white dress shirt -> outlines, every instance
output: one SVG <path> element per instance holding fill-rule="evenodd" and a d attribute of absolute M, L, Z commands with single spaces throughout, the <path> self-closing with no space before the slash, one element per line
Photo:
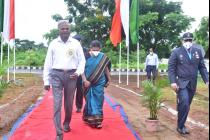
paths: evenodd
<path fill-rule="evenodd" d="M 54 69 L 58 69 L 67 70 L 76 69 L 76 73 L 79 75 L 83 73 L 84 72 L 85 64 L 85 59 L 84 55 L 83 50 L 79 41 L 70 37 L 69 38 L 66 43 L 63 42 L 60 37 L 58 37 L 51 42 L 48 48 L 47 54 L 45 60 L 43 74 L 44 85 L 50 85 L 49 78 L 49 76 L 50 70 Z"/>
<path fill-rule="evenodd" d="M 153 53 L 154 54 L 148 54 L 146 58 L 145 64 L 145 68 L 147 65 L 156 66 L 157 69 L 159 64 L 159 63 L 157 54 Z"/>

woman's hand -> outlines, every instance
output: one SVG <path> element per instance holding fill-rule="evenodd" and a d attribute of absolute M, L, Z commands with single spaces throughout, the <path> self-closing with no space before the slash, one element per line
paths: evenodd
<path fill-rule="evenodd" d="M 85 82 L 84 80 L 84 87 L 87 88 L 92 84 L 90 82 L 86 80 Z"/>

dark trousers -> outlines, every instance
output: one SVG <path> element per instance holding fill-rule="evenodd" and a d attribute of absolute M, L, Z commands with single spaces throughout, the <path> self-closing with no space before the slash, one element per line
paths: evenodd
<path fill-rule="evenodd" d="M 73 71 L 68 72 L 64 72 L 53 70 L 52 69 L 51 76 L 51 80 L 53 96 L 54 109 L 53 116 L 54 123 L 56 130 L 56 134 L 58 135 L 64 133 L 62 132 L 61 121 L 61 113 L 62 103 L 63 91 L 64 93 L 64 102 L 65 118 L 63 122 L 63 125 L 69 125 L 71 121 L 72 115 L 73 103 L 74 95 L 76 87 L 77 78 L 75 79 L 70 79 L 70 74 L 72 74 L 75 72 Z"/>
<path fill-rule="evenodd" d="M 76 92 L 76 108 L 78 109 L 82 109 L 83 104 L 83 100 L 82 85 L 82 80 L 81 76 L 79 76 L 76 87 L 77 87 Z"/>
<path fill-rule="evenodd" d="M 186 123 L 187 118 L 190 108 L 191 103 L 194 95 L 195 93 L 195 92 L 191 90 L 189 86 L 187 86 L 187 87 L 183 89 L 179 89 L 178 93 L 177 94 L 177 104 L 178 118 L 177 123 L 178 121 L 178 128 L 182 128 L 181 129 L 185 126 L 185 121 Z"/>
<path fill-rule="evenodd" d="M 153 77 L 152 80 L 154 81 L 156 77 L 156 66 L 151 65 L 147 65 L 146 68 L 147 75 L 147 79 L 151 81 L 151 72 Z"/>

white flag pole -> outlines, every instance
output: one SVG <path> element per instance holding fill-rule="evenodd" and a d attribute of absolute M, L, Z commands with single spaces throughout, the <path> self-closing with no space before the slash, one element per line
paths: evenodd
<path fill-rule="evenodd" d="M 121 83 L 121 42 L 120 44 L 119 57 L 119 83 Z"/>
<path fill-rule="evenodd" d="M 137 43 L 137 87 L 139 88 L 140 87 L 139 78 L 140 75 L 139 68 L 140 70 L 139 66 L 139 62 L 140 64 L 139 60 L 140 56 L 139 51 L 139 43 Z"/>
<path fill-rule="evenodd" d="M 13 73 L 13 79 L 15 83 L 16 77 L 16 51 L 15 40 L 14 43 L 14 59 L 13 57 L 14 62 Z"/>
<path fill-rule="evenodd" d="M 10 59 L 10 47 L 8 42 L 8 64 L 7 68 L 8 66 L 7 71 L 7 81 L 8 83 L 10 78 L 9 77 L 9 67 L 10 61 L 9 63 Z"/>
<path fill-rule="evenodd" d="M 127 47 L 127 86 L 129 83 L 129 44 Z"/>

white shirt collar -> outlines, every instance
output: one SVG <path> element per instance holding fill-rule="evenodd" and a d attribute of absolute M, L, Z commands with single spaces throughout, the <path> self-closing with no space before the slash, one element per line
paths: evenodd
<path fill-rule="evenodd" d="M 57 39 L 58 42 L 63 42 L 61 39 L 60 35 Z M 67 42 L 71 42 L 73 38 L 69 36 L 68 40 L 67 41 Z"/>

